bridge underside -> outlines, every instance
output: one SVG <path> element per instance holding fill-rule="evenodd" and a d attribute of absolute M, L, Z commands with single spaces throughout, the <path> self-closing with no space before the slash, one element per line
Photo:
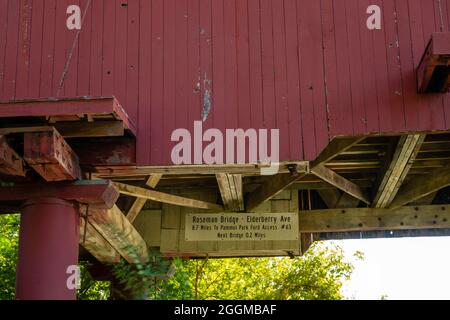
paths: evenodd
<path fill-rule="evenodd" d="M 16 110 L 28 116 L 17 116 L 9 104 L 0 104 L 0 115 L 3 119 L 0 126 L 0 214 L 21 212 L 24 207 L 33 212 L 27 214 L 29 226 L 38 222 L 35 211 L 57 202 L 60 208 L 75 209 L 79 214 L 77 234 L 70 238 L 80 243 L 80 259 L 88 259 L 100 264 L 117 263 L 121 257 L 132 263 L 137 262 L 128 250 L 130 245 L 136 248 L 139 259 L 146 260 L 148 248 L 155 248 L 168 257 L 173 257 L 294 256 L 303 254 L 313 242 L 319 240 L 411 236 L 450 236 L 450 132 L 419 132 L 334 138 L 314 161 L 289 161 L 280 163 L 279 173 L 269 176 L 260 175 L 264 164 L 156 166 L 136 166 L 135 128 L 114 98 L 21 102 Z M 199 213 L 245 214 L 250 213 L 282 214 L 287 212 L 298 214 L 298 240 L 280 240 L 226 241 L 186 241 L 186 214 Z M 56 236 L 61 227 L 47 220 L 39 231 L 48 235 L 47 225 Z M 24 253 L 36 242 L 23 240 L 21 246 Z M 43 239 L 38 232 L 32 235 L 37 239 Z M 63 253 L 69 248 L 58 247 Z M 56 108 L 61 102 L 66 108 Z"/>

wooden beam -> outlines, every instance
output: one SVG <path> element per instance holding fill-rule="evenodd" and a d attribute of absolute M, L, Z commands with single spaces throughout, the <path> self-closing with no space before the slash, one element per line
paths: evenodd
<path fill-rule="evenodd" d="M 228 211 L 243 211 L 244 209 L 243 191 L 242 184 L 242 175 L 220 174 L 216 174 L 216 178 L 225 208 Z"/>
<path fill-rule="evenodd" d="M 443 167 L 433 170 L 431 173 L 424 175 L 419 176 L 406 184 L 400 189 L 390 206 L 390 208 L 396 208 L 407 204 L 439 190 L 445 187 L 450 186 L 450 164 Z"/>
<path fill-rule="evenodd" d="M 419 93 L 446 93 L 450 87 L 450 32 L 434 32 L 432 35 L 417 70 L 418 88 Z"/>
<path fill-rule="evenodd" d="M 341 153 L 346 151 L 366 138 L 365 136 L 361 136 L 357 137 L 337 137 L 332 140 L 328 145 L 320 154 L 310 165 L 311 168 L 324 164 L 331 160 L 337 156 Z"/>
<path fill-rule="evenodd" d="M 360 200 L 344 192 L 340 192 L 336 189 L 322 189 L 317 191 L 321 197 L 324 201 L 328 208 L 332 209 L 335 208 L 349 208 L 356 207 L 360 204 Z"/>
<path fill-rule="evenodd" d="M 11 176 L 19 176 L 24 177 L 25 175 L 24 162 L 22 158 L 10 147 L 7 141 L 5 136 L 0 135 L 0 174 Z"/>
<path fill-rule="evenodd" d="M 376 208 L 358 208 L 334 209 L 303 211 L 299 214 L 299 224 L 301 232 L 325 233 L 330 232 L 364 231 L 381 230 L 396 230 L 417 229 L 446 228 L 450 228 L 450 205 L 429 205 L 427 206 L 407 206 L 396 209 Z"/>
<path fill-rule="evenodd" d="M 136 133 L 136 127 L 115 97 L 106 97 L 96 98 L 84 97 L 82 98 L 39 99 L 6 101 L 0 103 L 0 118 L 29 117 L 45 117 L 49 119 L 56 117 L 70 117 L 74 118 L 78 115 L 109 115 L 117 120 L 123 121 L 124 127 L 134 134 Z"/>
<path fill-rule="evenodd" d="M 181 165 L 159 166 L 118 166 L 114 166 L 100 165 L 95 167 L 95 174 L 97 177 L 106 178 L 111 176 L 118 177 L 143 177 L 154 174 L 164 174 L 165 176 L 176 175 L 189 175 L 193 174 L 208 175 L 214 175 L 219 173 L 234 174 L 257 175 L 261 175 L 261 169 L 270 167 L 270 165 L 260 163 L 262 164 L 235 164 L 213 165 Z M 289 161 L 280 163 L 279 173 L 288 173 L 290 172 L 289 168 L 296 167 L 297 172 L 304 173 L 308 171 L 309 167 L 309 161 Z"/>
<path fill-rule="evenodd" d="M 134 221 L 145 205 L 147 201 L 147 199 L 143 198 L 137 198 L 129 210 L 126 216 L 128 220 L 132 223 L 134 222 Z M 162 174 L 157 174 L 155 175 L 151 175 L 147 180 L 145 184 L 151 188 L 155 188 L 159 182 L 162 177 Z"/>
<path fill-rule="evenodd" d="M 54 127 L 64 138 L 80 138 L 111 137 L 116 137 L 123 136 L 125 132 L 123 122 L 114 120 L 115 121 L 101 121 L 89 122 L 81 121 L 61 122 L 57 122 L 51 125 L 41 126 L 26 126 L 22 124 L 12 127 L 0 128 L 0 134 L 22 133 L 31 132 L 37 132 L 52 131 Z"/>
<path fill-rule="evenodd" d="M 339 189 L 364 202 L 368 204 L 370 203 L 370 201 L 365 193 L 359 186 L 348 180 L 322 165 L 319 165 L 311 169 L 311 173 L 315 174 L 318 177 Z"/>
<path fill-rule="evenodd" d="M 104 180 L 81 180 L 74 182 L 42 183 L 37 183 L 15 184 L 14 186 L 0 187 L 0 201 L 24 201 L 35 198 L 50 198 L 54 197 L 71 201 L 76 201 L 85 204 L 89 204 L 90 207 L 110 208 L 115 204 L 120 194 L 110 181 Z"/>
<path fill-rule="evenodd" d="M 372 206 L 376 208 L 385 208 L 389 206 L 403 183 L 414 161 L 426 136 L 425 134 L 413 134 L 409 135 L 404 135 L 400 137 L 395 151 L 389 164 L 380 179 L 378 188 L 372 203 Z"/>
<path fill-rule="evenodd" d="M 250 211 L 254 209 L 261 204 L 266 201 L 273 197 L 306 175 L 306 173 L 302 173 L 294 172 L 295 173 L 284 174 L 284 173 L 269 177 L 266 180 L 260 187 L 253 192 L 248 195 L 246 201 L 246 210 Z"/>
<path fill-rule="evenodd" d="M 120 193 L 132 196 L 149 200 L 181 206 L 193 208 L 205 209 L 209 210 L 222 211 L 223 207 L 220 205 L 203 201 L 192 199 L 187 198 L 174 195 L 146 189 L 121 183 L 114 182 L 114 184 L 118 189 Z"/>
<path fill-rule="evenodd" d="M 27 163 L 47 181 L 60 181 L 81 179 L 81 171 L 77 155 L 57 131 L 54 129 L 50 131 L 36 132 L 28 132 L 24 134 L 24 158 Z"/>
<path fill-rule="evenodd" d="M 80 244 L 94 256 L 99 262 L 108 264 L 113 263 L 118 263 L 120 260 L 120 255 L 102 235 L 88 222 L 87 227 L 85 224 L 85 218 L 80 218 Z"/>
<path fill-rule="evenodd" d="M 144 240 L 129 221 L 126 218 L 118 207 L 115 204 L 110 210 L 98 209 L 90 210 L 89 222 L 112 246 L 123 257 L 130 263 L 137 263 L 136 258 L 143 262 L 148 258 L 148 253 L 146 244 Z"/>

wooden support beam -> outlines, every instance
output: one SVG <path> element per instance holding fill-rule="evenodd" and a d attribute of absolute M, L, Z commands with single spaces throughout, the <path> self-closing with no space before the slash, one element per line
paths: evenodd
<path fill-rule="evenodd" d="M 431 173 L 424 175 L 419 176 L 406 184 L 400 189 L 390 206 L 390 208 L 397 208 L 401 206 L 405 205 L 414 201 L 437 191 L 445 187 L 450 186 L 450 164 L 443 167 L 433 170 Z"/>
<path fill-rule="evenodd" d="M 243 211 L 244 209 L 243 191 L 242 184 L 242 175 L 220 174 L 216 174 L 216 178 L 219 188 L 224 205 L 225 209 L 228 211 Z"/>
<path fill-rule="evenodd" d="M 125 128 L 134 134 L 136 133 L 136 127 L 118 101 L 114 97 L 88 98 L 72 98 L 50 99 L 17 100 L 11 101 L 0 102 L 0 118 L 31 117 L 45 117 L 48 119 L 56 118 L 75 119 L 79 119 L 78 115 L 98 116 L 107 115 L 123 122 Z"/>
<path fill-rule="evenodd" d="M 417 70 L 418 88 L 419 93 L 447 93 L 450 87 L 450 32 L 436 32 L 433 33 Z"/>
<path fill-rule="evenodd" d="M 24 134 L 24 158 L 27 163 L 47 181 L 60 181 L 81 179 L 81 171 L 77 155 L 57 131 L 54 129 L 50 131 L 36 132 L 28 132 Z"/>
<path fill-rule="evenodd" d="M 119 137 L 124 135 L 125 129 L 122 121 L 103 121 L 87 122 L 81 121 L 61 122 L 57 122 L 51 125 L 41 126 L 31 126 L 19 125 L 12 127 L 0 128 L 0 134 L 22 133 L 31 132 L 39 132 L 52 131 L 54 127 L 64 138 L 80 138 L 111 137 Z"/>
<path fill-rule="evenodd" d="M 334 209 L 303 211 L 299 214 L 299 224 L 301 232 L 312 232 L 317 233 L 336 232 L 359 231 L 386 230 L 424 229 L 441 228 L 450 228 L 450 205 L 429 205 L 427 206 L 407 206 L 396 209 L 376 208 L 358 208 Z"/>
<path fill-rule="evenodd" d="M 132 224 L 134 221 L 145 205 L 147 201 L 147 199 L 143 198 L 137 198 L 134 202 L 132 206 L 129 210 L 126 216 L 128 220 L 129 220 Z M 151 175 L 147 180 L 145 184 L 151 188 L 155 188 L 159 182 L 162 177 L 162 174 L 154 174 L 156 175 Z"/>
<path fill-rule="evenodd" d="M 130 263 L 137 263 L 136 258 L 143 262 L 147 260 L 148 254 L 147 247 L 145 241 L 130 222 L 126 218 L 119 208 L 115 205 L 110 209 L 96 209 L 90 210 L 89 217 L 89 222 L 114 248 L 126 260 Z"/>
<path fill-rule="evenodd" d="M 368 204 L 371 203 L 364 191 L 357 185 L 349 180 L 348 180 L 322 165 L 319 165 L 311 169 L 311 173 L 315 174 L 318 177 L 339 189 L 360 200 Z"/>
<path fill-rule="evenodd" d="M 94 256 L 99 262 L 107 264 L 114 263 L 118 263 L 120 260 L 120 255 L 102 235 L 88 222 L 87 227 L 85 224 L 85 218 L 80 218 L 80 244 Z"/>
<path fill-rule="evenodd" d="M 264 183 L 256 190 L 248 195 L 246 201 L 246 210 L 250 211 L 254 209 L 261 204 L 266 201 L 273 197 L 306 175 L 306 173 L 293 172 L 288 174 L 281 173 L 274 176 L 268 177 Z"/>
<path fill-rule="evenodd" d="M 146 189 L 121 183 L 114 182 L 114 184 L 118 189 L 120 193 L 127 195 L 154 201 L 187 207 L 219 211 L 223 211 L 223 206 L 203 201 L 192 199 L 187 198 L 174 195 Z"/>
<path fill-rule="evenodd" d="M 310 165 L 311 168 L 324 164 L 331 160 L 337 156 L 341 153 L 346 151 L 366 138 L 365 136 L 361 136 L 357 137 L 344 137 L 346 138 L 338 137 L 333 139 L 328 145 L 320 154 Z"/>
<path fill-rule="evenodd" d="M 11 176 L 18 176 L 25 177 L 24 163 L 23 159 L 9 146 L 5 136 L 0 136 L 0 174 Z"/>
<path fill-rule="evenodd" d="M 414 161 L 426 136 L 425 134 L 413 134 L 409 135 L 404 135 L 400 137 L 397 146 L 390 162 L 380 179 L 378 188 L 372 203 L 372 206 L 376 208 L 384 208 L 389 207 L 407 175 Z"/>
<path fill-rule="evenodd" d="M 4 187 L 0 187 L 0 201 L 23 201 L 35 198 L 58 198 L 70 201 L 76 201 L 85 204 L 89 204 L 90 207 L 110 208 L 115 204 L 120 194 L 110 181 L 104 180 L 81 180 L 74 182 L 42 183 L 37 183 L 17 184 L 13 186 Z"/>
<path fill-rule="evenodd" d="M 328 208 L 332 209 L 335 208 L 351 208 L 356 207 L 360 204 L 360 200 L 344 192 L 340 192 L 336 189 L 322 189 L 317 191 L 321 197 L 324 201 Z"/>

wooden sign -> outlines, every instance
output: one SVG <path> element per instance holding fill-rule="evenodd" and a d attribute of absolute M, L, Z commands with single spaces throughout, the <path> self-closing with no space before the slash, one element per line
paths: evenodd
<path fill-rule="evenodd" d="M 298 213 L 224 213 L 216 214 L 188 213 L 185 217 L 185 241 L 246 241 L 299 240 Z"/>

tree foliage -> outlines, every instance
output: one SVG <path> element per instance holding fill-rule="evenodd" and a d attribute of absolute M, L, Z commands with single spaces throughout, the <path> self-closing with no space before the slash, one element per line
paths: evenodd
<path fill-rule="evenodd" d="M 0 300 L 7 300 L 14 299 L 15 295 L 15 281 L 16 265 L 18 249 L 20 215 L 0 215 Z"/>
<path fill-rule="evenodd" d="M 144 262 L 138 261 L 137 254 L 134 265 L 124 261 L 112 267 L 114 274 L 125 288 L 135 293 L 137 299 L 178 300 L 203 299 L 242 299 L 246 300 L 259 299 L 301 300 L 306 299 L 342 299 L 341 289 L 344 281 L 349 279 L 353 271 L 353 265 L 346 261 L 343 250 L 336 244 L 315 243 L 304 256 L 295 258 L 249 258 L 188 260 L 166 259 L 151 250 L 148 260 Z M 0 219 L 0 299 L 14 299 L 15 285 L 15 273 L 18 248 L 20 215 L 2 215 Z M 100 300 L 109 298 L 109 283 L 94 281 L 87 271 L 87 263 L 81 263 L 82 287 L 77 293 L 79 299 Z M 357 256 L 362 259 L 362 254 L 358 252 Z M 134 248 L 128 248 L 132 254 Z"/>

